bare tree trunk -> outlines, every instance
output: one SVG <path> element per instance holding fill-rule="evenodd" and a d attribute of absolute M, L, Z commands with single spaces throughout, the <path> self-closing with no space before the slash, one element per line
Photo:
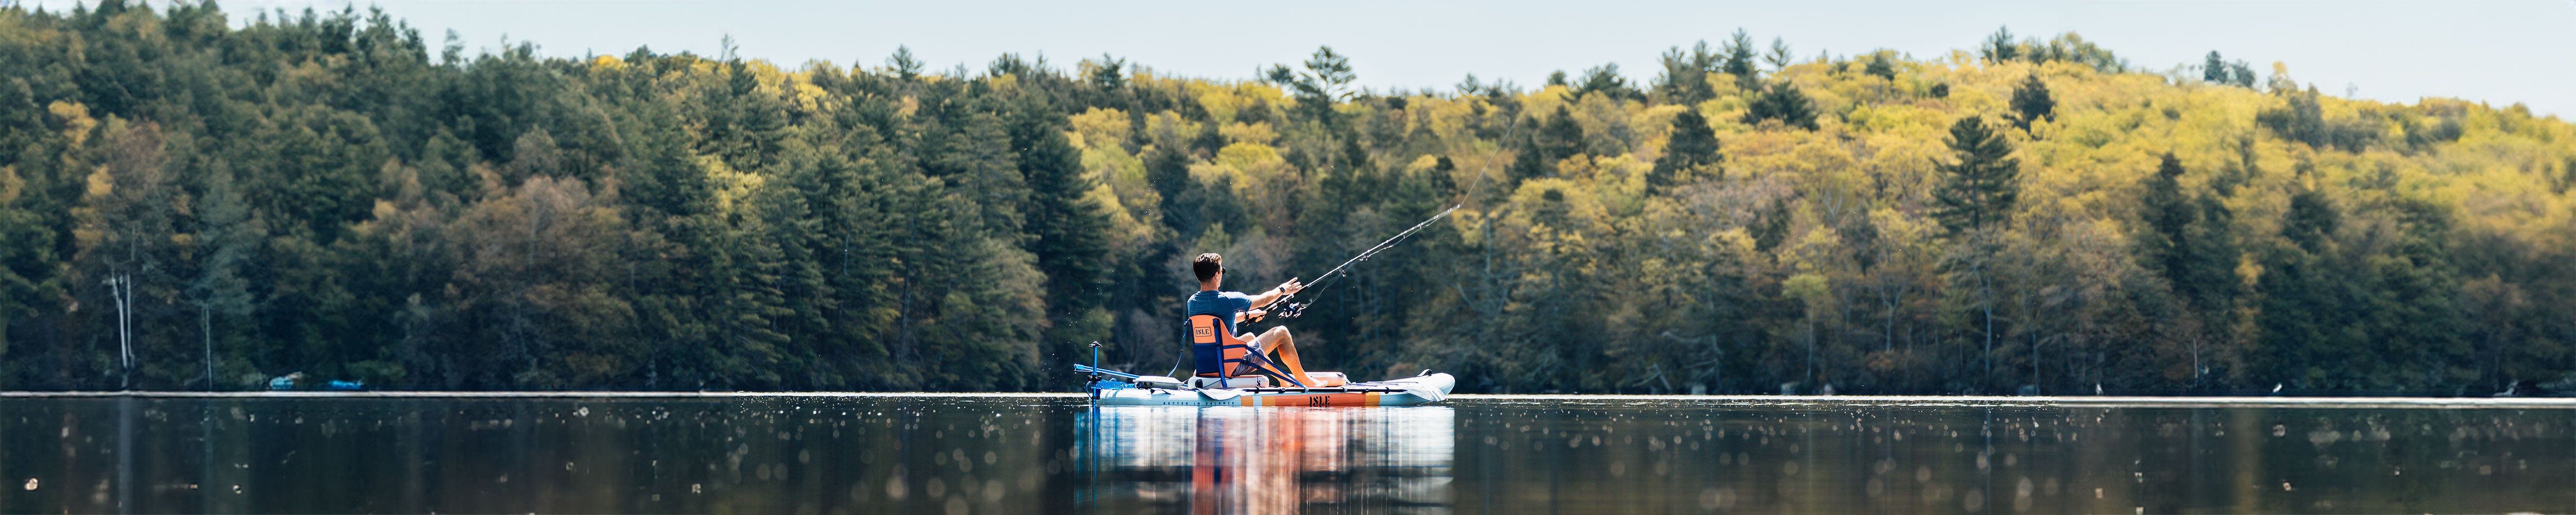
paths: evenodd
<path fill-rule="evenodd" d="M 211 340 L 211 307 L 201 305 L 201 332 L 205 354 L 205 371 L 206 389 L 211 392 L 215 389 L 216 382 L 212 363 Z"/>

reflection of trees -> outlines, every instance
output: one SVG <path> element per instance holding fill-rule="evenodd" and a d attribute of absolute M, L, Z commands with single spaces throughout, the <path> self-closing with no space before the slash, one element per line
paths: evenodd
<path fill-rule="evenodd" d="M 1139 504 L 1172 507 L 1187 505 L 1193 513 L 1290 513 L 1308 505 L 1375 508 L 1444 505 L 1448 502 L 1454 439 L 1453 412 L 1449 407 L 1363 408 L 1104 407 L 1087 414 L 1079 426 L 1084 433 L 1081 452 L 1092 486 L 1082 499 L 1097 506 Z"/>

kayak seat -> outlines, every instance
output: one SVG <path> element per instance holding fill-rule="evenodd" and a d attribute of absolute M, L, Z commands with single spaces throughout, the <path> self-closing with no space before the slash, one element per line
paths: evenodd
<path fill-rule="evenodd" d="M 1187 327 L 1190 347 L 1193 353 L 1195 378 L 1213 378 L 1224 384 L 1233 384 L 1237 378 L 1252 378 L 1266 376 L 1287 379 L 1287 375 L 1265 357 L 1252 349 L 1250 345 L 1229 332 L 1218 315 L 1203 314 L 1189 316 Z M 1305 386 L 1304 381 L 1286 380 L 1287 383 Z"/>

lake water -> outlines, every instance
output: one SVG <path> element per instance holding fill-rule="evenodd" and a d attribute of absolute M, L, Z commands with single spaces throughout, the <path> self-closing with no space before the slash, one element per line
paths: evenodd
<path fill-rule="evenodd" d="M 0 397 L 0 513 L 114 513 L 482 512 L 875 514 L 882 513 L 1762 513 L 1789 512 L 1970 513 L 2364 513 L 2576 511 L 2576 405 L 2536 401 L 2455 406 L 2258 403 L 2187 404 L 1944 398 L 1460 397 L 1434 406 L 1395 408 L 1288 408 L 1090 407 L 1077 396 L 849 396 Z"/>

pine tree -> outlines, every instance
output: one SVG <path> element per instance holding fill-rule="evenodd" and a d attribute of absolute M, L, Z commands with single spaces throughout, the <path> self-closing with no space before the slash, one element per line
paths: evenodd
<path fill-rule="evenodd" d="M 897 50 L 886 59 L 888 69 L 892 71 L 901 79 L 905 81 L 915 80 L 926 65 L 906 46 L 899 45 Z"/>
<path fill-rule="evenodd" d="M 1331 106 L 1349 97 L 1348 85 L 1357 79 L 1347 57 L 1328 46 L 1322 46 L 1302 63 L 1303 72 L 1281 65 L 1274 65 L 1266 72 L 1266 78 L 1271 82 L 1290 89 L 1298 98 L 1298 110 L 1330 130 L 1340 127 L 1340 122 Z"/>
<path fill-rule="evenodd" d="M 1989 36 L 1980 44 L 1979 54 L 1982 59 L 1990 63 L 2000 63 L 2014 60 L 2020 58 L 2020 48 L 2007 27 L 1999 27 L 1998 31 Z"/>
<path fill-rule="evenodd" d="M 2212 50 L 2206 55 L 2203 67 L 2204 81 L 2216 84 L 2228 84 L 2231 78 L 2230 70 L 2227 63 L 2218 51 Z"/>
<path fill-rule="evenodd" d="M 1871 54 L 1864 68 L 1864 74 L 1880 77 L 1887 80 L 1894 80 L 1896 72 L 1887 51 L 1882 50 Z"/>
<path fill-rule="evenodd" d="M 2053 110 L 2055 103 L 2045 83 L 2034 72 L 2017 86 L 2013 93 L 2011 103 L 2018 116 L 2015 120 L 2016 126 L 2026 131 L 2030 129 L 2032 123 L 2044 118 L 2053 118 Z"/>
<path fill-rule="evenodd" d="M 1753 41 L 1743 29 L 1740 28 L 1731 35 L 1724 47 L 1725 56 L 1722 70 L 1735 77 L 1741 89 L 1750 89 L 1759 84 L 1758 76 L 1759 72 L 1755 65 L 1755 50 Z"/>
<path fill-rule="evenodd" d="M 1692 106 L 1714 97 L 1713 89 L 1706 81 L 1707 71 L 1696 63 L 1690 54 L 1686 54 L 1676 45 L 1658 57 L 1662 71 L 1655 84 L 1656 93 L 1667 103 Z"/>
<path fill-rule="evenodd" d="M 1816 116 L 1811 101 L 1793 84 L 1782 82 L 1757 95 L 1748 107 L 1742 122 L 1753 126 L 1764 120 L 1778 120 L 1783 126 L 1811 130 L 1817 130 Z"/>
<path fill-rule="evenodd" d="M 2576 156 L 2570 156 L 2561 166 L 2561 176 L 2553 192 L 2565 194 L 2572 186 L 2576 186 Z"/>
<path fill-rule="evenodd" d="M 1774 72 L 1784 71 L 1794 60 L 1791 48 L 1782 38 L 1776 37 L 1764 57 L 1764 61 L 1771 66 Z"/>
<path fill-rule="evenodd" d="M 1013 145 L 1019 150 L 1018 162 L 1030 188 L 1024 248 L 1036 257 L 1038 269 L 1045 274 L 1049 317 L 1055 322 L 1052 341 L 1044 346 L 1060 359 L 1070 359 L 1077 342 L 1105 337 L 1108 328 L 1084 326 L 1092 311 L 1105 304 L 1109 277 L 1108 215 L 1089 195 L 1096 184 L 1085 176 L 1080 155 L 1064 134 L 1062 117 L 1038 102 L 1025 102 L 1020 111 Z"/>
<path fill-rule="evenodd" d="M 1513 161 L 1505 170 L 1507 177 L 1514 183 L 1543 176 L 1553 169 L 1553 161 L 1549 160 L 1537 143 L 1539 137 L 1536 130 L 1504 142 L 1513 148 L 1515 155 Z M 1540 123 L 1526 118 L 1517 123 L 1523 126 L 1536 126 Z"/>
<path fill-rule="evenodd" d="M 1158 146 L 1148 151 L 1144 158 L 1147 183 L 1157 194 L 1163 224 L 1182 234 L 1194 236 L 1203 222 L 1198 219 L 1196 206 L 1184 205 L 1184 194 L 1195 188 L 1195 182 L 1188 173 L 1192 158 L 1185 150 L 1166 146 Z"/>
<path fill-rule="evenodd" d="M 2145 191 L 2141 199 L 2141 215 L 2149 230 L 2138 235 L 2138 249 L 2145 266 L 2166 278 L 2176 294 L 2204 314 L 2221 310 L 2233 296 L 2236 282 L 2234 272 L 2236 253 L 2227 232 L 2230 215 L 2224 206 L 2210 196 L 2186 197 L 2177 180 L 2186 171 L 2170 152 L 2162 156 L 2158 170 L 2145 181 Z"/>
<path fill-rule="evenodd" d="M 1089 69 L 1086 77 L 1091 85 L 1095 88 L 1103 90 L 1113 90 L 1124 89 L 1127 81 L 1126 70 L 1127 60 L 1104 53 Z"/>
<path fill-rule="evenodd" d="M 2018 160 L 2010 155 L 2013 151 L 2003 134 L 1990 129 L 1980 116 L 1968 116 L 1956 121 L 1949 131 L 1948 145 L 1956 157 L 1956 163 L 1935 163 L 1945 180 L 1934 192 L 1934 215 L 1951 235 L 1988 229 L 2006 221 L 2018 197 Z"/>
<path fill-rule="evenodd" d="M 1722 171 L 1714 166 L 1723 160 L 1720 145 L 1706 119 L 1695 110 L 1682 110 L 1671 123 L 1672 132 L 1661 157 L 1657 159 L 1648 176 L 1649 191 L 1663 191 L 1704 173 L 1710 178 L 1722 178 Z"/>
<path fill-rule="evenodd" d="M 2303 188 L 2291 196 L 2289 206 L 2281 226 L 2281 236 L 2295 244 L 2301 249 L 2312 254 L 2324 252 L 2327 243 L 2339 226 L 2340 216 L 2330 200 L 2322 193 L 2314 189 Z"/>
<path fill-rule="evenodd" d="M 1615 62 L 1586 69 L 1580 84 L 1573 90 L 1573 97 L 1578 98 L 1592 94 L 1605 94 L 1614 101 L 1640 97 L 1626 82 L 1620 74 L 1618 66 Z"/>
<path fill-rule="evenodd" d="M 2144 181 L 2140 215 L 2152 232 L 2142 233 L 2138 240 L 2139 251 L 2151 267 L 2160 271 L 2170 280 L 2181 275 L 2180 249 L 2185 230 L 2194 219 L 2193 207 L 2181 191 L 2178 179 L 2185 171 L 2172 153 L 2162 154 L 2158 170 Z"/>
<path fill-rule="evenodd" d="M 1552 167 L 1556 161 L 1578 154 L 1584 153 L 1586 145 L 1586 135 L 1583 128 L 1575 119 L 1570 109 L 1561 104 L 1540 129 L 1537 134 L 1536 144 L 1546 164 Z"/>

